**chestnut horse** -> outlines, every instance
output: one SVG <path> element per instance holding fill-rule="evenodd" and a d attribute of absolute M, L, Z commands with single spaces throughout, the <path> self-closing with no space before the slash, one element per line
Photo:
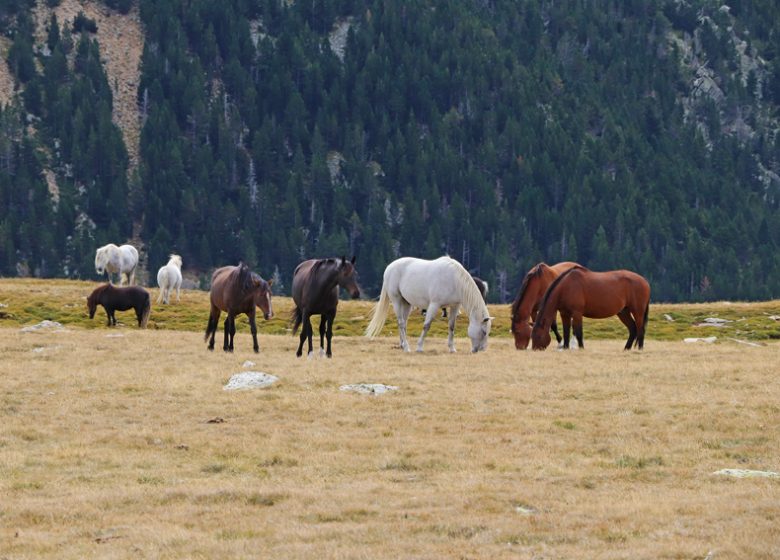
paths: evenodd
<path fill-rule="evenodd" d="M 581 266 L 575 266 L 555 279 L 546 292 L 532 330 L 532 346 L 534 350 L 543 350 L 549 345 L 551 338 L 549 332 L 550 326 L 555 316 L 556 311 L 560 311 L 564 333 L 564 349 L 569 347 L 570 329 L 573 323 L 574 333 L 581 349 L 583 348 L 582 317 L 600 319 L 616 315 L 628 329 L 629 336 L 624 349 L 629 351 L 635 343 L 641 351 L 643 345 L 649 309 L 650 287 L 646 279 L 638 274 L 625 270 L 619 270 L 604 272 L 593 272 Z"/>
<path fill-rule="evenodd" d="M 253 340 L 253 348 L 255 353 L 259 352 L 255 315 L 257 306 L 261 309 L 266 320 L 273 317 L 271 286 L 273 282 L 267 282 L 255 273 L 250 271 L 249 267 L 242 262 L 237 266 L 226 266 L 215 270 L 212 276 L 210 295 L 211 309 L 204 340 L 209 340 L 208 349 L 213 351 L 215 340 L 215 336 L 221 311 L 227 311 L 227 317 L 224 323 L 224 336 L 223 351 L 232 352 L 235 332 L 235 316 L 243 313 L 248 316 Z"/>
<path fill-rule="evenodd" d="M 121 287 L 115 287 L 110 282 L 97 288 L 87 297 L 87 305 L 90 319 L 93 319 L 98 305 L 103 305 L 108 318 L 108 326 L 116 326 L 115 311 L 125 311 L 131 309 L 135 310 L 139 328 L 145 328 L 149 318 L 151 307 L 149 291 L 137 286 Z"/>
<path fill-rule="evenodd" d="M 296 357 L 301 357 L 304 343 L 308 339 L 308 357 L 313 355 L 312 337 L 313 333 L 310 317 L 317 314 L 321 315 L 320 331 L 320 355 L 325 354 L 328 358 L 332 357 L 331 343 L 332 337 L 332 327 L 338 305 L 339 287 L 347 289 L 353 299 L 360 297 L 360 290 L 356 280 L 355 256 L 349 261 L 344 258 L 312 259 L 300 263 L 294 271 L 292 283 L 292 295 L 295 306 L 292 313 L 294 335 L 302 324 L 300 343 L 296 353 Z M 327 352 L 324 347 L 324 337 L 327 337 Z"/>
<path fill-rule="evenodd" d="M 517 295 L 511 306 L 511 331 L 514 336 L 516 349 L 523 350 L 527 348 L 530 340 L 533 323 L 536 319 L 539 306 L 546 291 L 550 284 L 562 273 L 577 265 L 577 263 L 567 261 L 550 266 L 542 262 L 531 268 L 525 276 Z M 557 328 L 557 323 L 554 316 L 550 326 L 559 344 L 562 340 Z"/>

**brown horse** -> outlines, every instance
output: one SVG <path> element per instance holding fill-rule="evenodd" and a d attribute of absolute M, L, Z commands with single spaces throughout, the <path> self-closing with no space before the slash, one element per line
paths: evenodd
<path fill-rule="evenodd" d="M 574 332 L 581 349 L 583 348 L 582 317 L 599 319 L 617 315 L 630 332 L 624 350 L 630 350 L 635 343 L 641 351 L 643 345 L 649 309 L 650 287 L 645 278 L 631 271 L 619 270 L 604 272 L 593 272 L 581 266 L 575 266 L 555 279 L 545 294 L 532 330 L 532 346 L 534 350 L 544 350 L 549 344 L 551 339 L 549 333 L 550 324 L 554 319 L 556 311 L 560 311 L 564 333 L 564 349 L 569 347 L 570 328 L 573 322 Z"/>
<path fill-rule="evenodd" d="M 232 352 L 235 332 L 235 317 L 243 313 L 248 316 L 252 335 L 254 352 L 259 352 L 255 315 L 257 306 L 261 309 L 266 320 L 273 317 L 271 283 L 267 282 L 258 275 L 250 271 L 249 267 L 242 262 L 237 266 L 226 266 L 215 270 L 212 276 L 210 295 L 211 309 L 204 340 L 209 340 L 208 349 L 213 351 L 215 340 L 215 336 L 221 311 L 227 311 L 227 317 L 224 323 L 224 336 L 223 351 Z"/>
<path fill-rule="evenodd" d="M 292 296 L 296 307 L 292 310 L 293 328 L 293 335 L 303 323 L 300 336 L 300 343 L 296 353 L 297 358 L 301 356 L 304 341 L 308 339 L 308 356 L 313 354 L 311 315 L 321 315 L 320 330 L 320 356 L 324 353 L 324 339 L 327 335 L 327 357 L 332 358 L 331 342 L 332 336 L 332 327 L 338 304 L 339 286 L 347 290 L 353 299 L 360 297 L 360 290 L 356 279 L 355 256 L 348 262 L 345 257 L 338 259 L 333 258 L 308 260 L 298 265 L 293 274 L 292 287 Z"/>
<path fill-rule="evenodd" d="M 134 308 L 139 328 L 145 328 L 148 322 L 151 306 L 149 292 L 139 286 L 121 287 L 116 287 L 109 283 L 97 288 L 87 297 L 87 305 L 90 319 L 94 318 L 97 305 L 103 305 L 108 318 L 108 326 L 116 326 L 115 311 L 125 311 Z"/>
<path fill-rule="evenodd" d="M 523 350 L 527 348 L 530 340 L 533 323 L 536 319 L 539 306 L 548 287 L 559 275 L 577 265 L 577 263 L 566 261 L 550 266 L 542 262 L 531 268 L 525 276 L 517 295 L 511 307 L 511 331 L 514 336 L 516 349 Z M 559 344 L 561 339 L 554 316 L 550 326 Z"/>

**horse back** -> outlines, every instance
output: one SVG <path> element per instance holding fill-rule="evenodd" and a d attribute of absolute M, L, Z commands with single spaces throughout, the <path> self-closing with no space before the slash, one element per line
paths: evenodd
<path fill-rule="evenodd" d="M 644 311 L 649 301 L 650 287 L 646 279 L 637 273 L 626 270 L 613 270 L 615 271 L 600 272 L 584 271 L 580 272 L 582 296 L 585 301 L 585 316 L 593 318 L 602 318 L 611 316 L 616 314 L 625 308 Z"/>
<path fill-rule="evenodd" d="M 323 274 L 318 275 L 316 271 L 323 266 L 317 266 L 321 261 L 317 259 L 310 259 L 299 264 L 294 271 L 291 291 L 294 303 L 300 309 L 305 309 L 311 314 L 318 314 L 336 309 L 338 302 L 338 284 L 328 290 L 326 279 Z"/>

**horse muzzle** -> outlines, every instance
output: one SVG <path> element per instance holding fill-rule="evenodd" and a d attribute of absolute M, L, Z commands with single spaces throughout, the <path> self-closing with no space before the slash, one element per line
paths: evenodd
<path fill-rule="evenodd" d="M 270 313 L 264 313 L 264 319 L 267 320 L 272 319 L 274 315 L 273 312 L 268 312 Z"/>
<path fill-rule="evenodd" d="M 360 298 L 360 294 L 361 295 L 359 290 L 355 290 L 350 293 L 352 299 L 356 299 Z"/>

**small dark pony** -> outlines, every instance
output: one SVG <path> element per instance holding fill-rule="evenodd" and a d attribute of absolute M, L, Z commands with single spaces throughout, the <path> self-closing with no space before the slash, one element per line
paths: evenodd
<path fill-rule="evenodd" d="M 584 348 L 583 342 L 582 323 L 583 317 L 599 319 L 617 315 L 630 332 L 624 349 L 629 350 L 635 345 L 642 350 L 649 311 L 650 287 L 646 279 L 638 274 L 625 270 L 619 270 L 604 272 L 593 272 L 581 266 L 575 266 L 555 279 L 545 294 L 532 330 L 532 346 L 534 350 L 543 350 L 549 345 L 551 338 L 549 332 L 551 323 L 554 319 L 556 311 L 560 311 L 564 333 L 564 349 L 569 347 L 570 329 L 572 325 L 580 348 Z"/>
<path fill-rule="evenodd" d="M 539 306 L 549 285 L 562 273 L 578 264 L 573 262 L 563 262 L 550 266 L 542 262 L 531 268 L 525 276 L 518 291 L 517 295 L 511 306 L 511 331 L 514 337 L 516 349 L 523 350 L 527 348 L 530 340 L 533 323 L 536 319 Z M 562 340 L 558 330 L 556 321 L 554 316 L 550 327 L 559 344 Z"/>
<path fill-rule="evenodd" d="M 257 306 L 261 309 L 266 320 L 273 317 L 271 283 L 267 282 L 258 275 L 252 272 L 246 264 L 240 262 L 238 266 L 226 266 L 215 270 L 212 276 L 210 295 L 211 309 L 204 340 L 208 340 L 208 350 L 214 350 L 215 336 L 221 311 L 227 311 L 227 317 L 224 323 L 224 337 L 223 350 L 230 353 L 234 350 L 235 316 L 243 313 L 248 316 L 253 340 L 253 348 L 255 353 L 259 352 L 255 317 Z"/>
<path fill-rule="evenodd" d="M 115 311 L 125 311 L 134 308 L 139 328 L 145 328 L 148 322 L 151 309 L 150 296 L 149 292 L 139 286 L 117 287 L 109 283 L 96 288 L 87 298 L 87 305 L 90 319 L 93 319 L 98 305 L 103 305 L 108 318 L 108 326 L 116 326 Z"/>
<path fill-rule="evenodd" d="M 294 323 L 293 336 L 302 324 L 299 346 L 296 353 L 297 358 L 301 356 L 304 341 L 308 339 L 308 356 L 313 354 L 311 315 L 321 315 L 320 330 L 320 354 L 326 353 L 328 359 L 332 357 L 331 343 L 333 322 L 336 314 L 339 298 L 339 287 L 346 289 L 353 299 L 360 297 L 360 289 L 357 283 L 357 273 L 354 265 L 356 260 L 354 256 L 349 262 L 345 258 L 311 259 L 299 264 L 294 271 L 292 283 L 292 296 L 296 307 L 292 311 L 291 317 Z M 327 337 L 327 352 L 324 348 L 324 337 Z"/>

